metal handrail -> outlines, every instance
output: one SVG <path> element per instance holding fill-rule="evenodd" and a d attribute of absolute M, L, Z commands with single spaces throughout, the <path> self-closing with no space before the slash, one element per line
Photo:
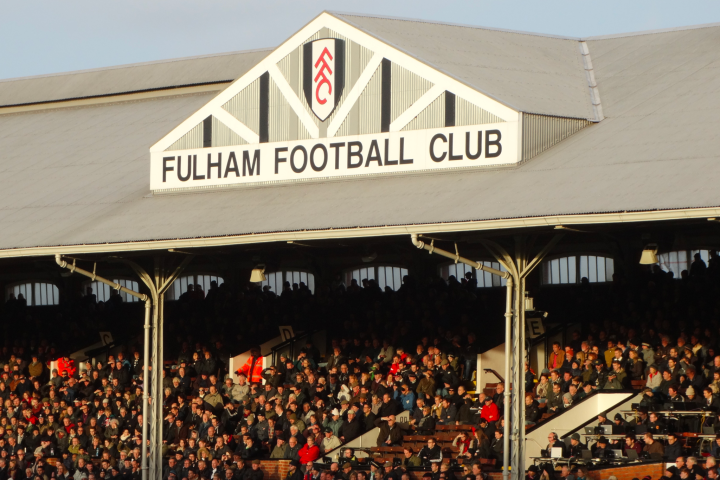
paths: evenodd
<path fill-rule="evenodd" d="M 292 360 L 295 356 L 295 344 L 300 341 L 322 330 L 318 328 L 304 332 L 289 339 L 271 348 L 271 351 L 263 357 L 271 356 L 272 355 L 271 359 L 272 365 L 276 365 L 278 360 L 277 355 L 279 351 L 284 349 L 289 346 L 290 350 L 289 355 Z"/>
<path fill-rule="evenodd" d="M 493 369 L 487 369 L 487 368 L 482 370 L 486 373 L 491 373 L 495 375 L 500 381 L 501 383 L 505 383 L 505 381 L 503 377 L 496 371 Z"/>

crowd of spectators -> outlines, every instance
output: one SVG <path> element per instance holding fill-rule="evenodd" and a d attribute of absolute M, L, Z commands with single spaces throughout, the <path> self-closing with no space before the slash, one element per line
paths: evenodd
<path fill-rule="evenodd" d="M 469 395 L 476 353 L 496 343 L 503 324 L 487 320 L 501 317 L 503 299 L 465 279 L 415 281 L 409 277 L 397 291 L 383 291 L 373 282 L 319 285 L 313 295 L 305 285 L 287 285 L 280 294 L 253 286 L 238 288 L 213 284 L 207 293 L 195 288 L 167 307 L 166 358 L 171 365 L 164 369 L 164 479 L 225 478 L 229 480 L 260 480 L 262 474 L 257 459 L 289 459 L 304 467 L 377 426 L 376 446 L 402 448 L 403 466 L 428 466 L 435 480 L 446 474 L 448 456 L 470 476 L 491 458 L 498 467 L 503 457 L 503 393 L 501 385 L 490 395 Z M 720 359 L 715 356 L 718 329 L 717 268 L 676 279 L 658 269 L 629 279 L 618 274 L 607 286 L 583 283 L 570 290 L 574 311 L 583 325 L 566 345 L 555 345 L 546 369 L 537 380 L 529 367 L 526 376 L 526 417 L 529 424 L 540 420 L 543 412 L 560 411 L 597 389 L 628 388 L 633 380 L 645 382 L 648 389 L 642 408 L 673 401 L 674 394 L 693 402 L 693 390 L 702 391 L 702 402 L 715 409 Z M 0 474 L 17 479 L 55 477 L 136 478 L 139 474 L 141 372 L 143 364 L 136 341 L 105 363 L 73 365 L 54 342 L 29 340 L 12 343 L 0 352 L 4 370 L 0 393 L 5 402 L 0 417 Z M 317 347 L 308 343 L 295 358 L 283 358 L 269 369 L 258 368 L 257 350 L 240 372 L 227 372 L 226 358 L 255 344 L 282 323 L 301 329 L 329 328 L 328 354 L 321 358 Z M 79 331 L 101 316 L 128 307 L 80 299 Z M 348 461 L 337 458 L 318 474 L 348 480 L 359 462 L 350 449 Z M 469 426 L 455 433 L 450 445 L 439 445 L 438 426 Z M 403 475 L 394 465 L 370 465 L 382 475 Z M 58 372 L 48 369 L 51 360 L 57 360 Z M 648 440 L 633 440 L 645 449 Z"/>
<path fill-rule="evenodd" d="M 214 283 L 206 294 L 197 285 L 168 307 L 166 319 L 166 367 L 163 372 L 165 418 L 163 428 L 164 456 L 163 479 L 230 477 L 235 480 L 258 480 L 262 475 L 256 460 L 281 458 L 307 463 L 379 425 L 391 440 L 397 440 L 394 416 L 404 410 L 417 408 L 416 396 L 425 397 L 433 412 L 439 409 L 436 394 L 462 403 L 463 379 L 472 377 L 475 354 L 479 348 L 472 327 L 488 308 L 474 286 L 465 282 L 430 282 L 419 288 L 408 277 L 399 292 L 383 292 L 371 281 L 360 285 L 319 287 L 313 296 L 305 285 L 287 285 L 279 295 L 253 286 L 235 291 Z M 65 334 L 52 341 L 25 332 L 0 352 L 4 372 L 0 392 L 5 404 L 0 412 L 0 476 L 7 478 L 138 478 L 140 473 L 142 361 L 137 337 L 105 362 L 75 364 L 67 355 L 82 342 L 94 342 L 86 331 L 97 331 L 117 322 L 137 305 L 97 301 L 91 290 L 56 312 L 58 322 L 64 314 L 74 316 L 68 331 L 82 331 L 77 340 Z M 227 371 L 228 343 L 235 354 L 283 321 L 305 329 L 316 318 L 327 318 L 342 311 L 347 338 L 336 337 L 330 346 L 333 353 L 321 359 L 317 348 L 308 344 L 296 358 L 285 359 L 268 370 L 251 365 L 237 376 Z M 32 325 L 36 312 L 17 299 L 10 299 L 4 313 L 13 320 L 25 319 Z M 409 308 L 422 318 L 418 324 L 406 312 Z M 19 330 L 22 322 L 12 321 L 13 328 Z M 431 428 L 421 416 L 420 427 Z M 415 392 L 420 383 L 424 392 Z"/>

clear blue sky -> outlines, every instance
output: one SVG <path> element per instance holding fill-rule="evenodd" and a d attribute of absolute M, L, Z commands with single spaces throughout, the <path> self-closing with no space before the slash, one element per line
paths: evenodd
<path fill-rule="evenodd" d="M 258 1 L 204 0 L 34 0 L 4 2 L 0 8 L 0 78 L 10 78 L 205 54 L 276 46 L 323 10 L 370 13 L 547 33 L 570 36 L 589 36 L 708 23 L 720 21 L 720 1 L 623 0 L 583 1 L 493 0 L 458 1 L 454 0 L 371 0 L 357 1 L 335 0 L 262 0 Z"/>

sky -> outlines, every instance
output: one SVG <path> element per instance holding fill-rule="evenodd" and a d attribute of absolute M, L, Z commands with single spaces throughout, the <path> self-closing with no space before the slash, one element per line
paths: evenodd
<path fill-rule="evenodd" d="M 720 22 L 720 2 L 712 0 L 699 1 L 639 0 L 605 0 L 598 2 L 571 0 L 469 0 L 365 0 L 361 2 L 341 0 L 263 0 L 259 1 L 203 0 L 34 0 L 3 3 L 0 7 L 0 79 L 29 76 L 157 60 L 276 46 L 324 10 L 376 14 L 580 37 Z"/>

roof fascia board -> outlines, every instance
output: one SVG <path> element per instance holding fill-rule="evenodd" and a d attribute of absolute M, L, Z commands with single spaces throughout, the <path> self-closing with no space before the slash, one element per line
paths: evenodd
<path fill-rule="evenodd" d="M 404 21 L 419 23 L 424 23 L 438 25 L 484 30 L 525 35 L 567 40 L 579 41 L 582 38 L 575 37 L 524 31 L 465 24 L 449 22 L 435 21 L 430 20 L 405 17 L 401 17 L 389 16 L 337 11 L 333 10 L 327 12 L 333 15 L 362 17 Z"/>
<path fill-rule="evenodd" d="M 0 79 L 0 83 L 41 79 L 62 76 L 67 76 L 81 74 L 94 73 L 129 68 L 146 66 L 194 60 L 241 54 L 255 53 L 264 51 L 271 52 L 273 48 L 261 48 L 247 50 L 209 54 L 151 61 L 117 65 L 87 69 L 52 73 L 46 74 Z"/>
<path fill-rule="evenodd" d="M 442 85 L 446 89 L 507 121 L 517 121 L 517 110 L 467 84 L 432 65 L 422 61 L 399 48 L 350 23 L 327 12 L 323 12 L 287 40 L 261 61 L 200 109 L 184 121 L 149 149 L 153 152 L 164 151 L 178 139 L 218 109 L 246 87 L 288 55 L 322 27 L 341 32 L 343 36 L 398 64 L 437 85 Z"/>
<path fill-rule="evenodd" d="M 277 242 L 337 239 L 346 238 L 359 238 L 413 234 L 443 233 L 558 226 L 602 224 L 611 224 L 694 219 L 720 216 L 720 207 L 708 207 L 668 210 L 570 215 L 556 215 L 539 217 L 428 224 L 313 230 L 198 238 L 81 245 L 21 248 L 0 250 L 0 258 L 34 257 L 60 254 L 79 254 L 125 252 L 135 251 L 198 248 Z"/>
<path fill-rule="evenodd" d="M 233 80 L 218 81 L 198 84 L 163 87 L 150 89 L 90 96 L 26 103 L 22 104 L 0 105 L 0 114 L 4 114 L 9 112 L 54 109 L 68 106 L 89 105 L 122 102 L 138 99 L 180 95 L 191 93 L 214 91 L 224 90 Z"/>
<path fill-rule="evenodd" d="M 188 95 L 211 92 L 217 92 L 225 88 L 231 82 L 226 82 L 183 87 L 177 87 L 165 89 L 128 93 L 90 97 L 72 100 L 64 100 L 4 107 L 0 107 L 0 116 L 10 114 L 40 111 L 101 105 L 106 104 L 115 104 L 166 97 L 170 97 Z"/>

